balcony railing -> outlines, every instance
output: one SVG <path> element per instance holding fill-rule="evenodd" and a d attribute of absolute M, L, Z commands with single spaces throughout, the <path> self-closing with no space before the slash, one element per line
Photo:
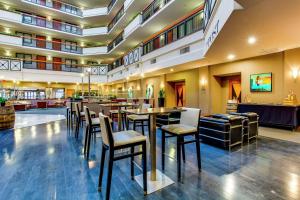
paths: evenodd
<path fill-rule="evenodd" d="M 110 51 L 124 40 L 123 36 L 123 32 L 117 36 L 108 46 L 108 52 L 110 52 Z"/>
<path fill-rule="evenodd" d="M 115 69 L 125 64 L 123 62 L 123 57 L 122 57 L 116 60 L 112 63 L 108 65 L 108 72 L 113 70 L 114 69 Z"/>
<path fill-rule="evenodd" d="M 172 0 L 154 0 L 147 8 L 143 10 L 143 24 L 146 21 L 151 17 L 157 12 L 162 9 L 165 5 L 169 3 Z"/>
<path fill-rule="evenodd" d="M 42 6 L 50 8 L 64 12 L 69 14 L 76 15 L 81 17 L 83 14 L 82 10 L 79 8 L 73 5 L 68 4 L 60 1 L 50 0 L 22 0 L 25 1 L 36 4 Z"/>
<path fill-rule="evenodd" d="M 116 24 L 119 20 L 124 14 L 124 6 L 122 6 L 122 7 L 118 12 L 116 15 L 108 25 L 108 31 L 110 31 Z"/>
<path fill-rule="evenodd" d="M 28 24 L 36 26 L 43 27 L 47 28 L 64 32 L 78 35 L 82 35 L 82 29 L 78 26 L 64 22 L 62 22 L 54 20 L 49 20 L 45 18 L 32 15 L 24 13 L 22 13 L 22 21 L 24 24 Z"/>
<path fill-rule="evenodd" d="M 86 69 L 90 68 L 90 71 L 91 75 L 101 76 L 102 75 L 106 75 L 107 73 L 108 65 L 105 64 L 79 65 L 75 63 L 57 62 L 44 61 L 25 59 L 6 57 L 1 57 L 0 55 L 0 71 L 22 71 L 22 69 L 32 69 L 41 70 L 58 71 L 67 72 L 82 73 L 86 72 Z"/>
<path fill-rule="evenodd" d="M 205 0 L 204 13 L 204 27 L 206 27 L 210 19 L 216 4 L 217 0 Z"/>
<path fill-rule="evenodd" d="M 108 6 L 108 13 L 109 13 L 117 1 L 118 0 L 111 0 Z"/>
<path fill-rule="evenodd" d="M 83 52 L 83 48 L 75 44 L 69 43 L 69 41 L 62 42 L 54 41 L 50 41 L 43 39 L 34 38 L 28 37 L 23 37 L 23 46 L 25 46 L 39 48 L 51 50 L 66 52 L 71 53 L 82 54 Z"/>
<path fill-rule="evenodd" d="M 143 44 L 143 55 L 145 55 L 153 51 L 183 38 L 191 34 L 199 31 L 203 29 L 204 27 L 203 10 L 200 11 L 181 22 L 169 29 L 158 35 L 152 39 Z"/>

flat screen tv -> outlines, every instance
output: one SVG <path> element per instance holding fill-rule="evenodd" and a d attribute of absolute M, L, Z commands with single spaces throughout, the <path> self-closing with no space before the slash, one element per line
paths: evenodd
<path fill-rule="evenodd" d="M 260 74 L 254 74 L 250 75 L 250 86 L 251 92 L 272 92 L 272 73 L 262 73 Z"/>

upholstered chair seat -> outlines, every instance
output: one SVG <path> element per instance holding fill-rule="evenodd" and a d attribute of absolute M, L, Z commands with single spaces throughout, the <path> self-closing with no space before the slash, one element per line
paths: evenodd
<path fill-rule="evenodd" d="M 135 131 L 131 130 L 127 131 L 124 131 L 113 133 L 114 142 L 115 146 L 120 146 L 135 143 L 145 141 L 147 137 Z"/>
<path fill-rule="evenodd" d="M 90 111 L 90 115 L 92 116 L 96 116 L 96 113 L 94 111 Z M 80 112 L 80 116 L 83 117 L 85 116 L 85 112 Z"/>
<path fill-rule="evenodd" d="M 127 116 L 128 120 L 134 121 L 139 120 L 148 120 L 149 119 L 149 115 L 129 115 Z"/>
<path fill-rule="evenodd" d="M 149 127 L 150 121 L 149 115 L 127 115 L 127 129 L 129 129 L 129 123 L 132 122 L 133 122 L 133 128 L 135 131 L 137 126 L 138 126 L 142 127 L 142 131 L 143 135 L 145 134 L 144 127 L 147 126 L 149 131 Z M 151 104 L 142 104 L 141 107 L 141 109 L 147 109 L 151 108 Z M 146 122 L 148 123 L 145 123 Z"/>
<path fill-rule="evenodd" d="M 175 134 L 186 134 L 194 132 L 197 132 L 197 127 L 192 126 L 188 125 L 180 124 L 172 124 L 170 125 L 165 125 L 161 127 L 161 129 L 167 132 Z"/>

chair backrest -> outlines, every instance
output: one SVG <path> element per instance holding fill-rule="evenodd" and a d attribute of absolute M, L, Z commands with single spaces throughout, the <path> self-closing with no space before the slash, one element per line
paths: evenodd
<path fill-rule="evenodd" d="M 109 121 L 109 117 L 104 115 L 101 113 L 99 113 L 100 126 L 101 130 L 102 138 L 104 144 L 108 146 L 114 146 L 113 132 L 112 129 L 111 125 Z"/>
<path fill-rule="evenodd" d="M 79 104 L 77 103 L 75 104 L 76 116 L 79 117 L 80 117 L 80 111 Z"/>
<path fill-rule="evenodd" d="M 152 107 L 152 105 L 150 104 L 143 103 L 142 105 L 142 109 L 148 109 Z"/>
<path fill-rule="evenodd" d="M 183 108 L 181 109 L 186 110 L 181 113 L 180 122 L 180 124 L 187 125 L 199 128 L 199 122 L 201 114 L 201 110 L 196 108 Z"/>
<path fill-rule="evenodd" d="M 84 111 L 86 123 L 87 125 L 91 125 L 92 123 L 90 112 L 88 107 L 86 106 L 84 106 Z"/>

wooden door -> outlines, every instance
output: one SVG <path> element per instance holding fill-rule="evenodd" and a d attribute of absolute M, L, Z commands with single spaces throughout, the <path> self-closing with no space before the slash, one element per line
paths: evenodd
<path fill-rule="evenodd" d="M 185 90 L 185 83 L 175 83 L 175 87 L 176 99 L 176 106 L 179 107 L 184 107 L 186 105 Z"/>
<path fill-rule="evenodd" d="M 37 69 L 44 70 L 46 70 L 46 56 L 43 56 L 37 55 L 36 59 L 37 61 Z"/>
<path fill-rule="evenodd" d="M 46 0 L 40 0 L 40 4 L 44 6 L 46 5 Z"/>
<path fill-rule="evenodd" d="M 239 102 L 241 102 L 241 81 L 239 80 L 229 80 L 229 99 L 231 100 L 235 99 Z"/>
<path fill-rule="evenodd" d="M 46 26 L 46 17 L 42 16 L 37 16 L 36 21 L 37 26 L 47 27 Z"/>
<path fill-rule="evenodd" d="M 53 1 L 53 8 L 56 9 L 60 10 L 62 6 L 62 3 L 58 1 Z"/>
<path fill-rule="evenodd" d="M 42 36 L 38 35 L 36 37 L 36 46 L 39 48 L 46 48 L 46 36 Z"/>
<path fill-rule="evenodd" d="M 59 39 L 53 38 L 52 41 L 52 46 L 53 50 L 56 50 L 61 51 L 61 39 Z"/>
<path fill-rule="evenodd" d="M 62 58 L 57 57 L 53 57 L 53 70 L 56 71 L 61 71 L 61 68 Z"/>
<path fill-rule="evenodd" d="M 57 30 L 61 30 L 61 21 L 59 20 L 54 19 L 53 22 L 53 28 Z"/>

